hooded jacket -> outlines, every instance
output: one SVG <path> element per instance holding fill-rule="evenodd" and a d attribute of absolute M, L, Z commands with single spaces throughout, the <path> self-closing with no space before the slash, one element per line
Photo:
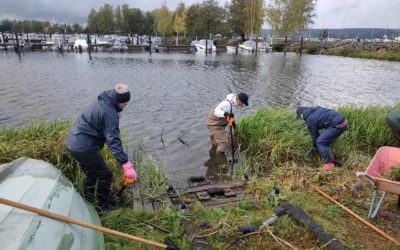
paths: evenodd
<path fill-rule="evenodd" d="M 110 90 L 102 92 L 98 97 L 98 100 L 90 105 L 80 114 L 71 128 L 65 140 L 65 144 L 69 150 L 77 152 L 95 152 L 101 150 L 106 142 L 113 155 L 120 164 L 124 164 L 128 161 L 128 157 L 123 150 L 122 144 L 120 139 L 119 120 L 119 112 L 123 110 L 119 107 L 115 90 Z"/>
<path fill-rule="evenodd" d="M 297 115 L 303 115 L 303 118 L 305 121 L 312 138 L 313 145 L 316 146 L 316 140 L 319 135 L 319 130 L 322 129 L 332 128 L 339 124 L 345 120 L 344 116 L 337 112 L 323 107 L 318 106 L 316 107 L 299 107 L 296 111 Z"/>
<path fill-rule="evenodd" d="M 387 114 L 387 119 L 393 123 L 396 127 L 400 129 L 400 109 L 399 109 L 392 111 Z"/>

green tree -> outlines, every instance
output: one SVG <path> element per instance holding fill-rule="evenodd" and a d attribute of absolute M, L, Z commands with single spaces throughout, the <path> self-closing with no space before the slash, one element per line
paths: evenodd
<path fill-rule="evenodd" d="M 173 29 L 176 34 L 176 45 L 178 45 L 179 35 L 180 34 L 186 31 L 186 21 L 187 11 L 183 2 L 181 2 L 178 6 L 175 12 L 174 22 L 173 23 Z"/>
<path fill-rule="evenodd" d="M 122 15 L 120 6 L 118 5 L 115 9 L 114 13 L 115 19 L 115 28 L 117 32 L 121 32 L 123 31 L 122 20 Z"/>
<path fill-rule="evenodd" d="M 12 29 L 12 24 L 13 22 L 11 20 L 7 19 L 3 19 L 0 23 L 0 32 L 9 31 L 13 30 Z"/>
<path fill-rule="evenodd" d="M 154 18 L 151 12 L 146 12 L 144 16 L 143 26 L 143 30 L 142 32 L 143 34 L 152 35 L 154 34 Z"/>
<path fill-rule="evenodd" d="M 232 32 L 242 36 L 242 40 L 244 40 L 245 36 L 244 27 L 245 27 L 244 23 L 245 19 L 245 13 L 244 11 L 246 7 L 245 2 L 246 4 L 246 0 L 232 0 L 228 7 L 229 12 L 228 17 L 228 22 Z"/>
<path fill-rule="evenodd" d="M 97 11 L 93 9 L 92 9 L 89 14 L 88 19 L 88 23 L 87 27 L 89 31 L 89 32 L 93 33 L 97 33 L 98 32 L 97 23 Z"/>
<path fill-rule="evenodd" d="M 129 25 L 129 20 L 130 20 L 132 15 L 129 6 L 126 4 L 125 3 L 122 7 L 121 13 L 122 21 L 122 28 L 124 31 L 125 32 L 131 33 L 131 31 Z"/>
<path fill-rule="evenodd" d="M 260 33 L 263 22 L 265 10 L 264 4 L 263 0 L 246 0 L 246 6 L 244 9 L 243 13 L 245 13 L 245 16 L 243 16 L 244 22 L 243 32 L 249 37 L 253 37 L 253 34 L 258 34 Z"/>
<path fill-rule="evenodd" d="M 76 23 L 74 23 L 72 27 L 74 33 L 82 33 L 83 29 L 83 28 L 80 24 Z"/>
<path fill-rule="evenodd" d="M 201 5 L 197 3 L 196 4 L 192 4 L 189 8 L 188 7 L 186 20 L 187 34 L 190 36 L 194 38 L 195 36 L 196 38 L 199 36 L 203 33 L 204 29 L 202 22 L 201 11 Z"/>
<path fill-rule="evenodd" d="M 267 21 L 275 33 L 282 37 L 285 37 L 285 41 L 287 41 L 287 37 L 298 31 L 307 27 L 308 25 L 313 23 L 312 18 L 316 16 L 314 12 L 315 4 L 315 0 L 272 0 L 270 4 L 267 7 L 266 13 Z"/>
<path fill-rule="evenodd" d="M 109 4 L 104 4 L 104 6 L 100 8 L 100 9 L 97 14 L 96 20 L 98 31 L 103 34 L 109 34 L 114 31 L 115 24 L 113 12 L 113 7 Z"/>
<path fill-rule="evenodd" d="M 202 36 L 208 38 L 210 34 L 214 34 L 221 33 L 223 30 L 226 14 L 224 8 L 220 7 L 217 0 L 204 0 L 201 6 L 200 15 L 201 19 L 201 23 L 202 23 L 204 27 Z"/>
<path fill-rule="evenodd" d="M 131 18 L 129 22 L 131 32 L 141 35 L 143 35 L 144 17 L 143 13 L 140 9 L 136 8 L 132 8 L 134 9 L 131 9 Z"/>

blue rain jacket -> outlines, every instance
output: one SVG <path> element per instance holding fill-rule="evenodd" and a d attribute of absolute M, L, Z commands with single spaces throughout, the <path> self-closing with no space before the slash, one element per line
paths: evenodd
<path fill-rule="evenodd" d="M 319 135 L 319 129 L 325 129 L 334 127 L 345 120 L 344 116 L 337 112 L 323 107 L 318 106 L 316 107 L 300 107 L 296 110 L 298 115 L 302 114 L 312 138 L 313 145 L 316 146 L 316 141 Z"/>
<path fill-rule="evenodd" d="M 92 152 L 101 150 L 106 142 L 113 155 L 120 164 L 125 164 L 128 160 L 128 156 L 123 150 L 122 144 L 120 139 L 119 120 L 119 113 L 121 110 L 118 104 L 115 90 L 109 90 L 100 94 L 97 101 L 87 107 L 78 117 L 69 132 L 65 140 L 65 144 L 69 150 L 77 152 Z"/>

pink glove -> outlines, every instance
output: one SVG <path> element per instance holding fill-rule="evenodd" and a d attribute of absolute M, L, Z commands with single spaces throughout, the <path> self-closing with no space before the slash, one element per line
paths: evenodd
<path fill-rule="evenodd" d="M 130 162 L 129 161 L 122 165 L 122 168 L 123 166 L 125 176 L 130 179 L 135 179 L 137 178 L 137 174 L 134 168 L 134 165 Z"/>

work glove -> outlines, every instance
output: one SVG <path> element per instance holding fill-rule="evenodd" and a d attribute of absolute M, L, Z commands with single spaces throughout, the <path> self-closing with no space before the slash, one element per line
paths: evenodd
<path fill-rule="evenodd" d="M 226 117 L 233 118 L 234 118 L 234 114 L 232 113 L 224 112 L 224 117 L 225 117 L 228 118 Z"/>
<path fill-rule="evenodd" d="M 312 147 L 314 148 L 310 148 L 306 153 L 306 156 L 309 157 L 310 157 L 315 154 L 318 154 L 318 149 L 316 147 Z"/>
<path fill-rule="evenodd" d="M 134 165 L 129 161 L 122 165 L 122 166 L 124 170 L 124 174 L 127 178 L 132 179 L 136 180 L 135 179 L 137 178 L 137 174 L 134 168 Z"/>

